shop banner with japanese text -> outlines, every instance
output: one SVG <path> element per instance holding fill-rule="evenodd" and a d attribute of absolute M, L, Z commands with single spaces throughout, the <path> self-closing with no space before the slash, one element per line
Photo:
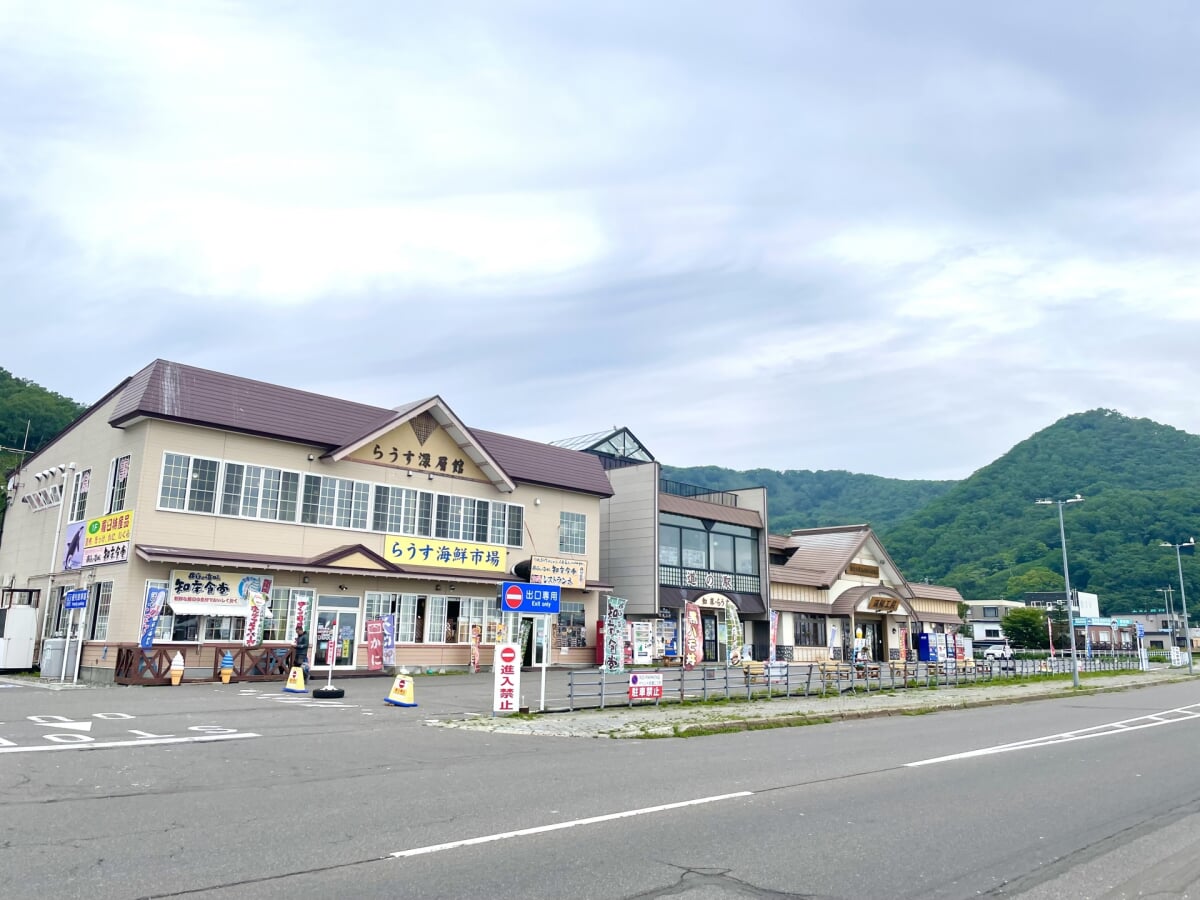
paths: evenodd
<path fill-rule="evenodd" d="M 384 615 L 381 619 L 383 628 L 382 661 L 384 666 L 390 667 L 395 666 L 395 615 L 391 613 Z"/>
<path fill-rule="evenodd" d="M 383 667 L 383 640 L 384 626 L 382 620 L 371 620 L 366 623 L 367 653 L 367 671 L 381 671 Z"/>
<path fill-rule="evenodd" d="M 704 660 L 701 627 L 701 618 L 700 607 L 694 603 L 688 602 L 684 608 L 684 646 L 683 667 L 685 671 L 689 671 Z"/>
<path fill-rule="evenodd" d="M 143 649 L 151 649 L 153 645 L 157 622 L 166 600 L 167 592 L 165 588 L 156 586 L 147 587 L 139 646 Z"/>
<path fill-rule="evenodd" d="M 624 613 L 627 600 L 608 595 L 605 617 L 605 628 L 603 662 L 603 669 L 609 673 L 619 673 L 625 670 L 626 623 Z"/>

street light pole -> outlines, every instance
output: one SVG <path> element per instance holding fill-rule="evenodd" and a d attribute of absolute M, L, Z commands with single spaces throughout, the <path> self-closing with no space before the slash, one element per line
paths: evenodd
<path fill-rule="evenodd" d="M 1181 547 L 1195 547 L 1196 542 L 1193 536 L 1187 542 L 1179 543 L 1161 542 L 1159 546 L 1175 548 L 1177 557 L 1177 565 L 1181 588 L 1181 602 L 1183 617 L 1185 645 L 1187 652 L 1187 660 L 1189 676 L 1193 674 L 1192 650 L 1186 603 L 1186 593 L 1183 576 L 1181 558 Z"/>
<path fill-rule="evenodd" d="M 1041 499 L 1034 502 L 1040 505 L 1057 504 L 1060 527 L 1060 538 L 1062 549 L 1065 587 L 1069 629 L 1071 656 L 1071 666 L 1073 687 L 1078 688 L 1080 684 L 1076 651 L 1075 631 L 1068 563 L 1067 549 L 1063 513 L 1064 504 L 1081 502 L 1085 499 L 1077 493 L 1073 498 L 1062 500 Z"/>

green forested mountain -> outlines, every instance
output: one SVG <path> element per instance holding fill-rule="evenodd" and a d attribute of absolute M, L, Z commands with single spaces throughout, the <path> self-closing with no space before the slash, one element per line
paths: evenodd
<path fill-rule="evenodd" d="M 739 471 L 712 466 L 680 468 L 663 465 L 663 478 L 720 490 L 761 486 L 767 488 L 771 530 L 779 534 L 794 529 L 870 522 L 877 531 L 897 525 L 918 509 L 952 489 L 959 482 L 892 479 L 843 471 L 774 470 L 762 469 Z"/>
<path fill-rule="evenodd" d="M 1200 532 L 1200 437 L 1149 420 L 1129 418 L 1108 409 L 1070 415 L 1027 439 L 999 459 L 960 482 L 901 481 L 846 473 L 755 470 L 740 472 L 710 468 L 664 468 L 665 477 L 716 488 L 768 486 L 772 531 L 869 521 L 907 578 L 955 586 L 969 599 L 1017 597 L 1026 590 L 1062 590 L 1062 563 L 1056 507 L 1034 505 L 1037 498 L 1063 499 L 1081 493 L 1086 501 L 1064 508 L 1072 585 L 1099 594 L 1104 613 L 1119 613 L 1162 601 L 1155 589 L 1179 584 L 1173 551 L 1158 547 L 1160 540 L 1178 542 Z M 1200 572 L 1197 568 L 1195 602 L 1200 605 Z M 1185 558 L 1185 576 L 1192 570 L 1192 561 Z"/>
<path fill-rule="evenodd" d="M 1100 594 L 1104 611 L 1115 613 L 1148 606 L 1157 600 L 1156 588 L 1179 584 L 1174 552 L 1158 545 L 1163 540 L 1181 542 L 1200 530 L 1200 437 L 1149 420 L 1129 418 L 1104 409 L 1069 416 L 1037 433 L 880 536 L 907 577 L 954 585 L 968 598 L 1016 597 L 1026 590 L 1062 590 L 1062 562 L 1057 507 L 1034 505 L 1037 498 L 1063 499 L 1080 493 L 1086 501 L 1065 507 L 1064 514 L 1072 586 Z M 1193 567 L 1188 559 L 1185 574 Z"/>
<path fill-rule="evenodd" d="M 85 410 L 84 406 L 58 394 L 47 390 L 27 380 L 17 378 L 0 367 L 0 459 L 0 471 L 6 473 L 19 466 L 22 448 L 35 451 L 69 424 Z M 0 518 L 6 506 L 6 496 L 0 492 Z"/>

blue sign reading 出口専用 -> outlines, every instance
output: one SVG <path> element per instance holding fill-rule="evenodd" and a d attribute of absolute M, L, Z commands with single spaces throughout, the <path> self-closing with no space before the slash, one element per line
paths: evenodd
<path fill-rule="evenodd" d="M 557 615 L 560 611 L 561 589 L 558 585 L 536 584 L 516 582 L 503 582 L 500 587 L 501 612 L 518 612 Z"/>

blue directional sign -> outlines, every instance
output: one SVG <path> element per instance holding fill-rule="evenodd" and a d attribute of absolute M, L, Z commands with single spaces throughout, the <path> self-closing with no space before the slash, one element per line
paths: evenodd
<path fill-rule="evenodd" d="M 514 582 L 502 582 L 500 590 L 501 612 L 521 612 L 539 614 L 556 614 L 560 612 L 561 592 L 560 586 Z"/>
<path fill-rule="evenodd" d="M 88 591 L 85 589 L 78 589 L 69 591 L 64 594 L 64 601 L 63 608 L 68 610 L 79 609 L 85 609 L 87 605 Z"/>

